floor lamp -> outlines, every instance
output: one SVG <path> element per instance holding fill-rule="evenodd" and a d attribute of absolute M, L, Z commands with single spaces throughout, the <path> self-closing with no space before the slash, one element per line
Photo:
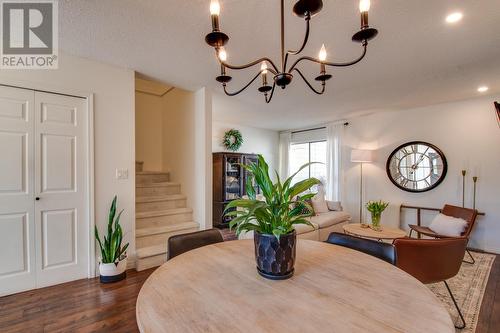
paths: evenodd
<path fill-rule="evenodd" d="M 360 163 L 360 181 L 359 204 L 359 215 L 360 223 L 363 223 L 362 213 L 363 195 L 363 163 L 369 163 L 373 161 L 373 157 L 372 152 L 371 150 L 365 150 L 353 149 L 351 152 L 351 162 L 356 163 Z"/>

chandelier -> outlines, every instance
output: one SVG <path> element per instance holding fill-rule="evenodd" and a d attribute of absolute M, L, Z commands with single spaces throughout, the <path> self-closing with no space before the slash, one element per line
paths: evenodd
<path fill-rule="evenodd" d="M 222 84 L 225 94 L 229 96 L 236 96 L 247 88 L 261 75 L 263 84 L 257 90 L 264 94 L 265 102 L 270 103 L 277 85 L 283 89 L 293 81 L 293 72 L 297 73 L 314 93 L 320 95 L 325 92 L 326 81 L 333 77 L 326 72 L 326 66 L 337 67 L 349 67 L 359 62 L 366 56 L 368 41 L 376 36 L 378 31 L 368 26 L 368 13 L 370 6 L 370 0 L 360 0 L 359 7 L 361 18 L 361 29 L 352 36 L 352 41 L 362 44 L 362 54 L 354 60 L 349 62 L 328 62 L 326 49 L 324 43 L 319 51 L 318 58 L 307 56 L 302 56 L 295 60 L 291 65 L 287 67 L 289 56 L 295 56 L 300 54 L 307 44 L 310 32 L 310 19 L 322 9 L 323 5 L 322 0 L 298 0 L 292 9 L 295 15 L 304 19 L 306 24 L 304 41 L 299 49 L 285 51 L 284 6 L 284 0 L 281 0 L 281 64 L 279 68 L 269 57 L 264 57 L 243 65 L 232 65 L 227 62 L 227 54 L 224 48 L 230 37 L 219 29 L 219 23 L 220 5 L 218 0 L 211 0 L 210 7 L 212 30 L 205 38 L 206 43 L 215 49 L 216 55 L 221 67 L 220 75 L 215 79 Z M 227 85 L 232 79 L 225 69 L 240 70 L 252 67 L 261 63 L 260 69 L 248 83 L 240 89 L 233 92 L 227 91 Z M 318 90 L 307 79 L 298 66 L 303 61 L 318 63 L 320 68 L 319 75 L 314 78 L 322 86 Z M 269 71 L 272 75 L 272 85 L 268 84 L 267 77 Z"/>

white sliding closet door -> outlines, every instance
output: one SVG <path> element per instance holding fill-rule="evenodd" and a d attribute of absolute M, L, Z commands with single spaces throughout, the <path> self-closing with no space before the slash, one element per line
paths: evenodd
<path fill-rule="evenodd" d="M 0 296 L 23 290 L 31 289 L 36 287 L 35 262 L 35 227 L 34 202 L 34 91 L 0 86 Z"/>
<path fill-rule="evenodd" d="M 89 234 L 87 167 L 87 110 L 86 99 L 39 92 L 35 92 L 35 174 L 36 182 L 35 189 L 36 195 L 35 208 L 37 256 L 37 287 L 41 287 L 88 277 Z"/>
<path fill-rule="evenodd" d="M 0 86 L 0 296 L 12 293 L 89 277 L 89 241 L 88 162 L 88 108 L 86 99 L 17 88 Z"/>

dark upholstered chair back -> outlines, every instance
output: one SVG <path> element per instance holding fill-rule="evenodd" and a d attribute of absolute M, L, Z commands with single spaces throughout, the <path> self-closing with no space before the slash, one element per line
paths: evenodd
<path fill-rule="evenodd" d="M 329 236 L 326 242 L 356 250 L 373 256 L 385 261 L 391 264 L 395 264 L 396 260 L 393 246 L 390 244 L 372 240 L 357 237 L 345 234 L 340 233 L 332 232 Z"/>
<path fill-rule="evenodd" d="M 443 281 L 453 277 L 459 272 L 466 249 L 467 238 L 462 237 L 458 238 L 422 239 L 403 238 L 394 240 L 394 245 L 397 257 L 396 266 L 413 276 L 425 284 Z"/>
<path fill-rule="evenodd" d="M 181 254 L 194 249 L 208 245 L 223 242 L 223 238 L 219 230 L 215 229 L 206 230 L 183 234 L 173 236 L 168 239 L 168 252 L 167 250 L 168 260 L 169 260 Z"/>

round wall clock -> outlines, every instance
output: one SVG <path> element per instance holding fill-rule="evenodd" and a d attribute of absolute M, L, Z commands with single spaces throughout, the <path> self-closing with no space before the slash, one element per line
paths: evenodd
<path fill-rule="evenodd" d="M 447 171 L 447 162 L 445 157 L 441 150 L 435 146 L 426 142 L 416 141 L 412 141 L 404 144 L 398 147 L 392 152 L 387 161 L 386 168 L 387 174 L 392 183 L 402 190 L 413 192 L 424 192 L 432 189 L 438 186 L 445 178 Z"/>

